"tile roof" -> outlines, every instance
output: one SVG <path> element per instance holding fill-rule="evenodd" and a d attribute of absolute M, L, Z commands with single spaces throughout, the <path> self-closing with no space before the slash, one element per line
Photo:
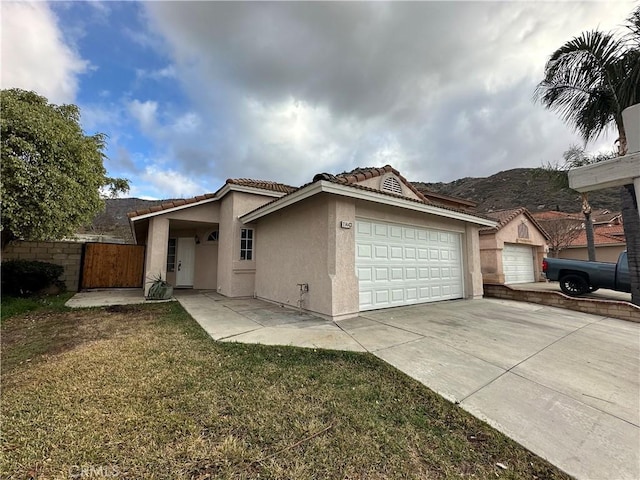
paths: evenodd
<path fill-rule="evenodd" d="M 622 246 L 626 245 L 626 241 L 623 239 L 601 233 L 597 229 L 594 232 L 594 243 L 596 246 L 611 245 L 618 245 Z M 586 231 L 582 229 L 580 233 L 567 247 L 574 247 L 574 248 L 587 246 Z"/>
<path fill-rule="evenodd" d="M 235 184 L 235 185 L 251 187 L 260 189 L 273 191 L 283 193 L 290 193 L 298 189 L 292 186 L 280 183 L 269 181 L 248 179 L 242 178 L 238 179 L 227 179 L 226 184 Z"/>
<path fill-rule="evenodd" d="M 537 220 L 550 220 L 565 219 L 569 218 L 570 219 L 583 220 L 583 213 L 569 213 L 558 211 L 544 211 L 542 212 L 531 212 L 531 215 Z"/>
<path fill-rule="evenodd" d="M 446 195 L 428 190 L 424 188 L 417 188 L 425 197 L 431 200 L 435 200 L 437 202 L 438 200 L 447 202 L 460 204 L 463 207 L 470 208 L 474 208 L 478 206 L 477 202 L 457 197 Z"/>
<path fill-rule="evenodd" d="M 147 208 L 141 209 L 136 210 L 127 214 L 129 218 L 133 218 L 139 216 L 158 212 L 185 205 L 198 203 L 199 202 L 210 199 L 215 198 L 216 194 L 212 193 L 208 193 L 206 194 L 186 199 L 179 199 L 164 203 L 163 204 Z"/>
<path fill-rule="evenodd" d="M 594 229 L 598 232 L 606 235 L 617 236 L 625 236 L 624 229 L 624 225 L 594 225 Z"/>
<path fill-rule="evenodd" d="M 157 206 L 141 209 L 128 213 L 128 218 L 133 218 L 139 216 L 158 212 L 185 205 L 192 204 L 215 198 L 220 190 L 215 193 L 209 193 L 186 199 L 173 200 Z M 286 194 L 296 190 L 298 188 L 283 184 L 269 181 L 240 178 L 241 179 L 227 179 L 225 185 L 230 184 L 255 188 L 263 190 L 267 190 Z"/>
<path fill-rule="evenodd" d="M 400 179 L 419 199 L 428 204 L 433 203 L 428 199 L 394 168 L 388 164 L 382 167 L 369 167 L 365 168 L 359 167 L 349 172 L 345 172 L 338 175 L 333 175 L 325 173 L 318 174 L 314 177 L 314 181 L 319 177 L 324 177 L 319 179 L 332 181 L 335 183 L 352 185 L 367 179 L 381 176 L 387 173 L 392 173 Z M 380 192 L 380 190 L 375 191 Z"/>
<path fill-rule="evenodd" d="M 358 168 L 350 172 L 346 172 L 338 175 L 323 173 L 316 174 L 311 182 L 306 183 L 295 190 L 281 197 L 264 204 L 245 214 L 248 215 L 283 199 L 296 191 L 301 190 L 319 181 L 326 181 L 356 189 L 401 199 L 421 204 L 431 205 L 444 210 L 461 213 L 480 218 L 492 220 L 485 215 L 459 208 L 434 203 L 423 195 L 395 169 L 388 164 L 380 168 Z M 402 195 L 386 191 L 373 188 L 357 183 L 366 179 L 381 176 L 389 172 L 394 173 L 409 188 L 420 198 L 416 199 Z"/>
<path fill-rule="evenodd" d="M 498 222 L 498 227 L 496 228 L 489 227 L 480 229 L 480 234 L 487 234 L 499 230 L 517 217 L 522 214 L 529 219 L 534 226 L 548 239 L 549 236 L 543 227 L 538 222 L 534 216 L 524 207 L 513 209 L 508 209 L 491 212 L 484 214 L 488 217 Z"/>

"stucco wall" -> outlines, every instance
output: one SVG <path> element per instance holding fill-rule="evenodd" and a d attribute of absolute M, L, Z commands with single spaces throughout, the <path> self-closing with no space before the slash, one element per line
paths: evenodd
<path fill-rule="evenodd" d="M 299 306 L 299 302 L 302 298 L 302 308 L 329 316 L 333 314 L 332 303 L 332 286 L 328 272 L 329 258 L 336 256 L 330 253 L 330 240 L 335 234 L 328 224 L 328 195 L 319 195 L 303 201 L 258 220 L 258 239 L 256 253 L 256 270 L 255 283 L 256 295 L 261 298 L 292 306 Z M 301 296 L 298 284 L 307 283 L 310 290 Z"/>
<path fill-rule="evenodd" d="M 149 226 L 147 235 L 144 276 L 145 281 L 144 291 L 146 296 L 151 285 L 151 279 L 159 275 L 165 280 L 167 277 L 166 265 L 169 231 L 169 219 L 163 216 L 158 217 L 154 217 L 149 220 Z"/>
<path fill-rule="evenodd" d="M 502 256 L 505 243 L 532 246 L 534 253 L 534 275 L 538 282 L 544 280 L 541 270 L 542 261 L 545 255 L 546 245 L 546 239 L 542 233 L 533 225 L 525 215 L 520 214 L 506 225 L 496 232 L 482 233 L 480 236 L 480 258 L 482 267 L 483 281 L 486 283 L 504 283 L 505 279 Z M 528 238 L 518 238 L 518 227 L 524 221 L 528 228 Z"/>
<path fill-rule="evenodd" d="M 15 241 L 10 243 L 2 253 L 2 261 L 20 259 L 25 260 L 46 262 L 64 266 L 64 273 L 60 278 L 65 284 L 68 291 L 78 291 L 81 263 L 82 243 L 74 242 L 46 242 L 24 241 Z"/>
<path fill-rule="evenodd" d="M 354 199 L 332 196 L 328 202 L 328 225 L 329 241 L 328 245 L 329 263 L 329 274 L 332 290 L 332 316 L 337 319 L 355 315 L 359 312 L 359 280 L 356 274 L 355 268 L 356 246 L 355 242 L 356 224 L 356 207 Z M 341 222 L 351 223 L 353 228 L 342 228 Z"/>
<path fill-rule="evenodd" d="M 260 241 L 260 233 L 254 224 L 245 225 L 237 218 L 275 199 L 271 197 L 239 192 L 231 192 L 222 199 L 220 207 L 220 226 L 218 256 L 218 272 L 217 289 L 220 294 L 230 297 L 252 296 L 256 293 L 255 287 L 256 259 L 258 255 L 257 249 Z M 242 228 L 254 228 L 254 260 L 240 260 L 240 237 Z"/>
<path fill-rule="evenodd" d="M 220 202 L 209 202 L 201 205 L 193 206 L 179 210 L 160 215 L 158 216 L 174 220 L 178 220 L 213 223 L 218 223 L 220 218 Z"/>
<path fill-rule="evenodd" d="M 617 262 L 619 255 L 626 250 L 626 243 L 625 245 L 605 246 L 600 246 L 596 247 L 596 260 L 602 262 L 609 262 L 613 263 Z M 579 248 L 568 248 L 561 251 L 558 258 L 584 260 L 588 260 L 588 253 L 586 247 L 581 247 Z"/>

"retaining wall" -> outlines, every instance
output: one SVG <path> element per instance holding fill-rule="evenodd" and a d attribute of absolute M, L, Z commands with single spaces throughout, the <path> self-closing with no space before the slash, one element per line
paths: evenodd
<path fill-rule="evenodd" d="M 484 284 L 484 296 L 511 300 L 522 301 L 577 311 L 581 312 L 626 320 L 640 323 L 640 307 L 624 301 L 594 299 L 588 298 L 570 297 L 560 292 L 554 292 L 546 291 L 513 289 L 505 285 L 495 284 Z"/>

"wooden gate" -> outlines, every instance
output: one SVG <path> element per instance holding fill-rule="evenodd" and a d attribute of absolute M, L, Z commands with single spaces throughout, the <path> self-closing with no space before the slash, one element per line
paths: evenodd
<path fill-rule="evenodd" d="M 128 288 L 143 287 L 143 281 L 145 246 L 141 245 L 94 243 L 85 243 L 83 251 L 83 255 L 81 279 L 81 289 L 98 288 Z"/>

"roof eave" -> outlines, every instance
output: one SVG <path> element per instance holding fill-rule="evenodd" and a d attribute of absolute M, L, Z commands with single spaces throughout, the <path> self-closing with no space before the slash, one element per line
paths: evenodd
<path fill-rule="evenodd" d="M 438 216 L 459 220 L 487 227 L 497 227 L 497 222 L 461 212 L 449 210 L 435 206 L 401 198 L 394 197 L 371 191 L 357 189 L 344 185 L 340 185 L 325 180 L 321 180 L 288 195 L 281 200 L 276 201 L 259 208 L 240 217 L 242 223 L 250 223 L 304 199 L 322 192 L 359 199 L 431 214 Z"/>
<path fill-rule="evenodd" d="M 129 219 L 131 223 L 152 217 L 177 211 L 187 208 L 189 208 L 221 200 L 225 195 L 232 191 L 254 194 L 258 194 L 264 196 L 279 198 L 285 195 L 285 193 L 261 189 L 260 188 L 231 184 L 226 184 L 216 192 L 214 197 L 191 203 L 187 203 L 182 205 L 137 216 L 131 217 Z"/>

